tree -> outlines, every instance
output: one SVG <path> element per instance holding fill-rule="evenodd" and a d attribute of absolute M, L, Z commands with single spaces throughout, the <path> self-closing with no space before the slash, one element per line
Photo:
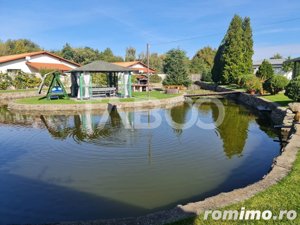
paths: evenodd
<path fill-rule="evenodd" d="M 259 67 L 258 71 L 256 72 L 256 76 L 260 78 L 263 82 L 273 77 L 274 73 L 274 71 L 271 64 L 266 60 L 265 59 Z"/>
<path fill-rule="evenodd" d="M 166 53 L 166 57 L 164 60 L 164 65 L 163 70 L 167 75 L 163 82 L 164 85 L 183 85 L 187 87 L 191 84 L 191 81 L 188 76 L 189 75 L 188 70 L 188 65 L 189 67 L 188 61 L 188 57 L 187 57 L 185 52 L 179 49 L 172 49 Z"/>
<path fill-rule="evenodd" d="M 214 61 L 215 53 L 216 55 L 216 50 L 212 49 L 212 48 L 208 46 L 199 50 L 193 57 L 191 61 L 191 65 L 190 70 L 191 73 L 206 74 L 212 69 Z"/>
<path fill-rule="evenodd" d="M 5 42 L 0 42 L 0 56 L 6 55 L 19 54 L 23 53 L 39 51 L 42 50 L 39 45 L 27 39 L 22 39 L 12 40 L 10 39 Z"/>
<path fill-rule="evenodd" d="M 243 48 L 244 44 L 243 39 L 243 25 L 242 27 L 243 22 L 241 17 L 237 15 L 235 15 L 232 20 L 228 29 L 225 41 L 224 51 L 223 52 L 224 64 L 223 79 L 225 83 L 235 83 L 240 75 L 243 74 L 245 66 L 243 60 L 244 53 Z"/>
<path fill-rule="evenodd" d="M 237 83 L 239 79 L 238 78 L 244 74 L 252 73 L 253 40 L 252 35 L 252 31 L 250 23 L 250 18 L 247 17 L 243 20 L 239 15 L 235 15 L 232 20 L 226 33 L 218 49 L 214 59 L 214 64 L 212 70 L 212 78 L 215 83 Z"/>
<path fill-rule="evenodd" d="M 212 70 L 212 80 L 216 83 L 218 83 L 223 82 L 223 78 L 224 62 L 223 54 L 224 50 L 225 40 L 223 40 L 216 53 L 214 60 L 214 62 Z"/>
<path fill-rule="evenodd" d="M 253 73 L 253 63 L 252 58 L 254 53 L 253 46 L 253 38 L 251 26 L 249 17 L 245 17 L 243 21 L 243 39 L 244 53 L 243 57 L 244 63 L 244 68 L 243 72 L 247 74 L 248 73 Z"/>
<path fill-rule="evenodd" d="M 158 53 L 151 53 L 149 57 L 149 67 L 153 69 L 158 73 L 162 72 L 163 70 L 163 55 L 159 55 Z M 142 62 L 147 65 L 147 57 L 145 53 L 143 52 L 141 52 L 138 57 L 138 60 Z"/>
<path fill-rule="evenodd" d="M 281 55 L 278 53 L 274 54 L 270 59 L 283 59 L 282 55 Z"/>
<path fill-rule="evenodd" d="M 119 62 L 124 61 L 122 57 L 120 56 L 116 56 L 114 55 L 112 50 L 110 48 L 106 48 L 103 52 L 100 53 L 100 59 L 107 62 Z"/>
<path fill-rule="evenodd" d="M 63 58 L 70 60 L 74 60 L 75 51 L 73 49 L 70 45 L 71 44 L 66 43 L 63 47 L 62 51 L 61 49 L 61 54 Z"/>
<path fill-rule="evenodd" d="M 128 47 L 127 49 L 126 47 L 126 51 L 125 60 L 126 62 L 135 61 L 136 59 L 136 49 L 132 47 Z"/>

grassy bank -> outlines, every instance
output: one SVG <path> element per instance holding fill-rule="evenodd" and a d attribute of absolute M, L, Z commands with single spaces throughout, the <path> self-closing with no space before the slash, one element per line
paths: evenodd
<path fill-rule="evenodd" d="M 299 216 L 295 220 L 291 221 L 286 219 L 279 221 L 270 220 L 268 221 L 258 220 L 260 221 L 236 221 L 232 220 L 224 221 L 215 221 L 210 218 L 209 220 L 204 220 L 204 215 L 202 214 L 196 218 L 192 218 L 172 223 L 172 225 L 199 225 L 206 224 L 217 225 L 222 224 L 226 225 L 237 224 L 251 224 L 255 225 L 276 224 L 293 224 L 297 225 L 300 224 L 300 151 L 295 162 L 292 170 L 289 175 L 282 180 L 277 184 L 271 187 L 249 199 L 239 203 L 218 210 L 236 210 L 240 211 L 243 206 L 247 210 L 270 210 L 275 215 L 279 215 L 280 210 L 295 210 Z"/>
<path fill-rule="evenodd" d="M 264 98 L 270 101 L 277 103 L 282 106 L 287 106 L 289 103 L 294 102 L 286 96 L 285 97 L 284 93 L 279 93 L 275 95 L 262 96 L 262 98 Z"/>
<path fill-rule="evenodd" d="M 168 94 L 162 93 L 158 91 L 152 91 L 150 94 L 150 98 L 148 98 L 148 93 L 146 92 L 134 92 L 132 98 L 102 98 L 90 100 L 85 100 L 81 101 L 74 99 L 65 100 L 65 99 L 52 100 L 48 100 L 45 98 L 37 97 L 25 98 L 16 100 L 17 103 L 26 104 L 88 104 L 86 103 L 93 104 L 101 103 L 116 102 L 127 102 L 142 101 L 150 99 L 152 100 L 159 99 L 165 99 L 175 97 L 181 95 L 179 94 Z"/>

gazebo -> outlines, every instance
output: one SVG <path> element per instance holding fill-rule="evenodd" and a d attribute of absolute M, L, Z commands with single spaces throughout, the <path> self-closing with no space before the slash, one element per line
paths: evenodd
<path fill-rule="evenodd" d="M 125 98 L 131 97 L 131 69 L 120 66 L 110 63 L 102 61 L 96 61 L 69 71 L 71 74 L 71 96 L 82 100 L 85 99 L 89 99 L 96 96 L 100 97 L 115 96 L 119 96 Z M 105 73 L 107 76 L 107 87 L 101 87 L 93 86 L 91 76 L 96 73 Z"/>

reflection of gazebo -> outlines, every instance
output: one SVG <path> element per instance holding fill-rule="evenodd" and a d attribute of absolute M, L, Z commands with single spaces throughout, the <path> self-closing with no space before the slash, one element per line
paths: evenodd
<path fill-rule="evenodd" d="M 96 61 L 81 67 L 71 70 L 71 79 L 72 83 L 71 90 L 71 96 L 80 99 L 88 99 L 94 96 L 100 96 L 102 97 L 119 95 L 121 97 L 131 97 L 131 70 L 127 68 L 110 63 L 102 61 Z M 107 74 L 107 87 L 95 87 L 92 85 L 92 81 L 91 77 L 94 73 L 103 73 Z"/>

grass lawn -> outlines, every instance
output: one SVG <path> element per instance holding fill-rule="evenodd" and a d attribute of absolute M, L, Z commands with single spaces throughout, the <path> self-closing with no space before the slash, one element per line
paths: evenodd
<path fill-rule="evenodd" d="M 264 98 L 270 101 L 277 103 L 282 106 L 287 106 L 289 103 L 294 102 L 286 96 L 285 97 L 284 93 L 280 93 L 275 95 L 261 96 Z"/>
<path fill-rule="evenodd" d="M 79 101 L 74 99 L 64 100 L 66 99 L 52 100 L 48 100 L 45 98 L 36 97 L 26 98 L 16 100 L 17 103 L 28 104 L 88 104 L 86 103 L 93 104 L 99 103 L 118 102 L 116 101 L 125 102 L 130 102 L 148 100 L 148 93 L 146 92 L 134 92 L 132 98 L 106 98 L 91 100 L 87 100 Z M 158 91 L 153 91 L 151 92 L 150 93 L 150 99 L 163 99 L 175 97 L 181 95 L 179 94 L 165 94 Z"/>
<path fill-rule="evenodd" d="M 222 224 L 226 225 L 237 224 L 253 224 L 257 225 L 274 224 L 291 224 L 300 225 L 300 152 L 299 152 L 291 173 L 277 184 L 271 187 L 249 199 L 240 203 L 220 209 L 218 210 L 236 210 L 240 211 L 242 207 L 245 207 L 245 210 L 270 210 L 275 215 L 279 215 L 279 210 L 295 210 L 298 215 L 296 219 L 292 221 L 287 220 L 275 221 L 271 220 L 267 221 L 262 220 L 256 221 L 236 221 L 232 220 L 222 221 L 213 221 L 210 215 L 209 220 L 204 220 L 204 215 L 202 214 L 196 218 L 192 218 L 172 223 L 172 225 L 197 225 L 206 224 L 217 225 Z"/>

